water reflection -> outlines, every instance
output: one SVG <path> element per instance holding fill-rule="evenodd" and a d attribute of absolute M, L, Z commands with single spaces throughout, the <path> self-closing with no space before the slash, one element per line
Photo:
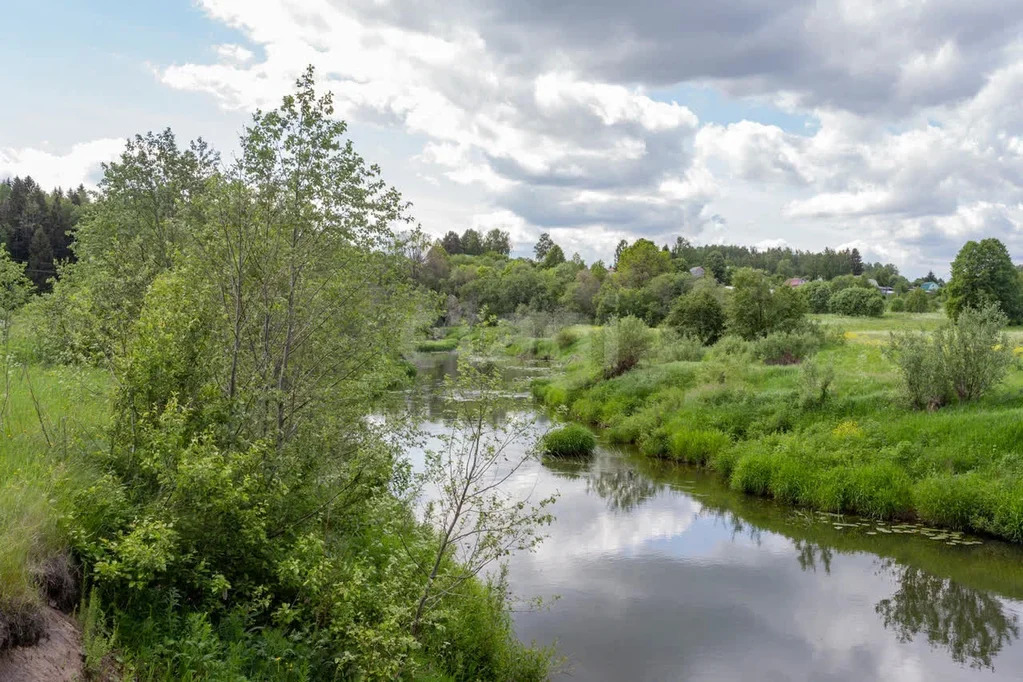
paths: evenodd
<path fill-rule="evenodd" d="M 972 666 L 993 668 L 992 661 L 1004 646 L 1019 638 L 1018 616 L 1005 610 L 1002 601 L 988 594 L 926 572 L 916 567 L 901 565 L 886 559 L 882 564 L 882 569 L 897 577 L 898 587 L 892 596 L 878 602 L 874 610 L 881 616 L 885 627 L 894 631 L 902 642 L 909 642 L 922 634 L 932 646 L 946 649 L 956 663 L 968 663 Z"/>
<path fill-rule="evenodd" d="M 797 538 L 793 540 L 793 544 L 797 552 L 797 560 L 802 570 L 816 572 L 819 566 L 825 574 L 831 574 L 831 565 L 834 554 L 834 550 L 830 547 L 824 546 L 802 538 Z"/>
<path fill-rule="evenodd" d="M 651 498 L 659 491 L 662 486 L 630 469 L 619 469 L 615 470 L 602 470 L 587 478 L 587 492 L 592 491 L 604 500 L 611 511 L 629 511 Z"/>
<path fill-rule="evenodd" d="M 821 522 L 813 516 L 735 493 L 714 476 L 601 447 L 592 459 L 535 460 L 511 484 L 540 496 L 560 492 L 550 537 L 535 553 L 514 556 L 509 579 L 518 596 L 561 596 L 548 611 L 515 615 L 519 637 L 545 644 L 558 641 L 559 651 L 571 661 L 574 679 L 599 680 L 748 679 L 809 680 L 974 680 L 1017 679 L 1023 664 L 1017 615 L 1023 608 L 1023 549 L 991 541 L 979 546 L 952 548 L 916 535 L 874 533 L 850 523 Z M 433 428 L 443 428 L 443 401 L 428 389 L 421 397 L 432 404 Z M 521 400 L 514 409 L 530 410 L 530 402 Z M 435 383 L 444 376 L 421 372 Z"/>

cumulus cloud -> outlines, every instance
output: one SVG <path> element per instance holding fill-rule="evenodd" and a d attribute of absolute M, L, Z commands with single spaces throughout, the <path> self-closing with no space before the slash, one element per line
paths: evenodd
<path fill-rule="evenodd" d="M 95 186 L 102 174 L 101 164 L 116 158 L 124 148 L 124 140 L 112 138 L 105 138 L 74 145 L 63 154 L 34 148 L 0 148 L 0 178 L 16 176 L 32 176 L 43 184 L 67 188 L 76 187 L 81 184 L 91 187 Z"/>
<path fill-rule="evenodd" d="M 200 0 L 209 16 L 240 31 L 250 45 L 215 45 L 215 63 L 170 65 L 158 73 L 173 88 L 211 93 L 228 109 L 272 106 L 306 64 L 316 64 L 343 117 L 404 132 L 422 142 L 416 160 L 436 177 L 490 205 L 472 222 L 490 225 L 496 216 L 525 240 L 548 229 L 592 258 L 624 236 L 663 239 L 682 232 L 699 240 L 770 244 L 782 234 L 793 247 L 814 247 L 857 242 L 913 271 L 926 266 L 944 270 L 962 239 L 990 234 L 1004 238 L 1019 258 L 1023 253 L 1018 233 L 1023 175 L 1023 60 L 1019 36 L 1023 7 L 994 0 L 905 2 L 878 0 L 732 0 L 702 4 L 604 0 L 541 1 L 453 0 L 328 2 Z M 678 84 L 695 84 L 813 119 L 812 132 L 789 130 L 762 120 L 700 121 L 687 104 L 655 94 Z"/>

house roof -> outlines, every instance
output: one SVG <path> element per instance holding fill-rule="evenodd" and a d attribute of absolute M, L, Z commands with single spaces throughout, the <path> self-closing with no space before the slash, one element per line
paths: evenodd
<path fill-rule="evenodd" d="M 928 281 L 921 284 L 920 288 L 926 291 L 935 291 L 941 288 L 937 283 Z"/>
<path fill-rule="evenodd" d="M 697 267 L 690 268 L 689 272 L 695 277 L 700 277 L 704 276 L 705 272 L 704 268 L 700 266 L 695 266 Z"/>
<path fill-rule="evenodd" d="M 795 278 L 790 278 L 785 281 L 785 284 L 791 287 L 798 287 L 808 282 L 804 278 L 794 277 Z"/>

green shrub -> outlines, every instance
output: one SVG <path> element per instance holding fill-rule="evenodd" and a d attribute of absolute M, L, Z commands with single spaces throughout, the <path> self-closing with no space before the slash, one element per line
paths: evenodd
<path fill-rule="evenodd" d="M 541 447 L 543 454 L 556 457 L 570 457 L 591 455 L 596 446 L 596 439 L 592 432 L 583 426 L 576 424 L 569 425 L 553 430 L 544 435 L 541 442 Z"/>
<path fill-rule="evenodd" d="M 944 368 L 944 364 L 940 348 L 936 345 L 924 333 L 905 332 L 892 334 L 886 353 L 897 365 L 899 371 L 902 394 L 914 408 L 933 410 L 945 405 L 950 397 L 950 390 Z"/>
<path fill-rule="evenodd" d="M 420 352 L 442 352 L 455 350 L 458 346 L 459 342 L 457 338 L 446 338 L 435 340 L 422 340 L 416 343 L 416 350 Z"/>
<path fill-rule="evenodd" d="M 912 290 L 905 296 L 904 303 L 904 307 L 905 311 L 913 313 L 926 313 L 932 311 L 935 306 L 932 296 L 922 289 L 918 288 Z"/>
<path fill-rule="evenodd" d="M 591 346 L 591 360 L 605 378 L 609 378 L 621 375 L 636 366 L 649 350 L 651 345 L 651 332 L 643 321 L 633 316 L 629 316 L 622 318 L 614 318 L 593 335 Z"/>
<path fill-rule="evenodd" d="M 710 352 L 711 357 L 715 359 L 725 359 L 730 358 L 739 361 L 749 361 L 754 356 L 754 344 L 738 336 L 732 335 L 726 335 L 719 340 L 712 348 Z"/>
<path fill-rule="evenodd" d="M 929 337 L 925 334 L 908 332 L 892 335 L 887 352 L 899 369 L 904 394 L 912 405 L 918 408 L 935 409 L 947 403 L 950 396 L 954 395 L 964 402 L 978 399 L 1004 378 L 1013 359 L 1009 338 L 1000 330 L 1008 320 L 995 303 L 980 309 L 967 308 L 961 312 L 957 321 L 943 325 Z"/>
<path fill-rule="evenodd" d="M 834 379 L 834 368 L 830 365 L 820 366 L 812 360 L 803 364 L 800 374 L 800 395 L 802 407 L 820 407 L 827 403 L 830 397 L 829 391 Z"/>
<path fill-rule="evenodd" d="M 711 345 L 719 339 L 724 331 L 726 320 L 725 311 L 720 291 L 715 287 L 703 285 L 676 300 L 665 322 L 682 335 L 694 337 L 704 345 Z"/>
<path fill-rule="evenodd" d="M 892 312 L 904 312 L 906 309 L 906 303 L 904 297 L 895 297 L 891 302 L 889 309 Z"/>
<path fill-rule="evenodd" d="M 979 398 L 1004 377 L 1013 360 L 1012 347 L 1008 338 L 1001 330 L 1009 321 L 997 304 L 990 304 L 981 308 L 967 308 L 962 310 L 955 324 L 946 325 L 935 332 L 935 344 L 940 348 L 944 361 L 944 368 L 951 387 L 960 400 L 969 401 Z"/>
<path fill-rule="evenodd" d="M 815 335 L 806 331 L 796 332 L 785 331 L 781 332 L 773 332 L 754 342 L 754 355 L 766 364 L 775 365 L 785 365 L 796 364 L 817 352 L 820 347 L 820 339 Z"/>
<path fill-rule="evenodd" d="M 883 315 L 885 307 L 885 301 L 883 296 L 878 290 L 859 287 L 850 287 L 834 294 L 831 298 L 830 304 L 832 312 L 848 316 L 879 317 Z"/>
<path fill-rule="evenodd" d="M 562 350 L 566 350 L 577 342 L 580 337 L 576 331 L 567 327 L 558 331 L 554 338 L 554 341 L 558 348 Z"/>
<path fill-rule="evenodd" d="M 830 302 L 832 291 L 829 283 L 821 280 L 817 280 L 805 284 L 797 289 L 807 302 L 809 312 L 817 314 L 821 314 L 830 312 Z"/>
<path fill-rule="evenodd" d="M 662 362 L 674 362 L 679 361 L 696 362 L 702 360 L 707 351 L 702 342 L 696 337 L 684 334 L 680 334 L 671 327 L 662 328 L 657 349 L 657 359 Z"/>

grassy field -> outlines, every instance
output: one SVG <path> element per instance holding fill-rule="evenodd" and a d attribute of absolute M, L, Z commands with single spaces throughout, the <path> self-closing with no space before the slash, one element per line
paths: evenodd
<path fill-rule="evenodd" d="M 634 444 L 646 455 L 715 470 L 735 490 L 829 512 L 856 513 L 883 519 L 914 519 L 941 526 L 984 533 L 1023 543 L 1023 374 L 1019 360 L 996 390 L 975 403 L 949 406 L 935 412 L 914 411 L 900 398 L 898 373 L 883 351 L 891 331 L 936 328 L 944 319 L 939 315 L 902 313 L 875 319 L 817 316 L 817 320 L 836 332 L 812 360 L 817 368 L 833 368 L 834 378 L 825 401 L 807 400 L 807 370 L 802 365 L 767 366 L 746 355 L 731 355 L 714 348 L 700 361 L 666 361 L 670 350 L 656 347 L 639 367 L 612 380 L 596 381 L 588 362 L 586 329 L 577 329 L 571 344 L 556 351 L 563 369 L 556 379 L 536 382 L 533 394 L 546 405 L 565 411 L 571 418 L 603 428 L 611 441 Z M 1009 333 L 1017 345 L 1023 334 L 1017 328 Z"/>
<path fill-rule="evenodd" d="M 37 583 L 39 572 L 48 559 L 62 553 L 66 547 L 69 522 L 74 513 L 73 502 L 76 492 L 89 486 L 94 477 L 81 455 L 103 439 L 103 429 L 110 412 L 107 398 L 109 383 L 105 374 L 96 370 L 47 369 L 30 367 L 12 369 L 10 397 L 0 431 L 0 548 L 0 612 L 14 612 L 23 607 L 37 604 L 40 599 Z"/>

